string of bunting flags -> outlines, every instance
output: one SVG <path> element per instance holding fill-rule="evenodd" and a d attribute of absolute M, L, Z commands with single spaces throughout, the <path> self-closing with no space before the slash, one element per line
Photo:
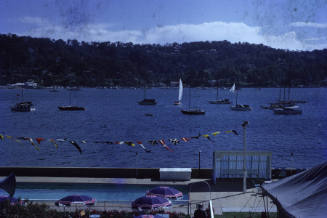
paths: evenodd
<path fill-rule="evenodd" d="M 78 150 L 80 154 L 82 154 L 82 150 L 79 143 L 86 144 L 91 142 L 84 140 L 80 140 L 78 141 L 65 138 L 61 138 L 53 139 L 54 138 L 47 139 L 42 137 L 38 137 L 34 139 L 31 137 L 16 137 L 4 134 L 0 134 L 0 140 L 2 141 L 6 139 L 12 140 L 19 143 L 26 141 L 30 143 L 36 150 L 40 150 L 39 146 L 43 141 L 47 141 L 53 144 L 57 150 L 59 147 L 59 143 L 67 142 L 74 146 Z M 185 143 L 195 139 L 199 139 L 202 137 L 207 139 L 213 142 L 212 136 L 216 136 L 223 133 L 227 134 L 231 133 L 235 135 L 239 135 L 236 130 L 229 130 L 225 131 L 216 131 L 209 134 L 199 134 L 195 136 L 187 137 L 175 138 L 171 138 L 166 141 L 175 146 L 180 143 L 183 142 Z M 129 146 L 134 147 L 138 145 L 146 152 L 151 152 L 151 150 L 147 149 L 145 145 L 140 141 L 136 141 L 136 144 L 132 141 L 93 141 L 93 143 L 108 144 L 112 145 L 114 144 L 121 145 L 125 144 Z M 171 152 L 173 151 L 166 143 L 165 139 L 153 139 L 146 142 L 151 145 L 160 145 L 167 150 Z"/>

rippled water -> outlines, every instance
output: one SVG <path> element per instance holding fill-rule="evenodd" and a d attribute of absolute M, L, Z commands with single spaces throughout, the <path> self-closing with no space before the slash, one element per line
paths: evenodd
<path fill-rule="evenodd" d="M 213 137 L 214 143 L 204 138 L 174 145 L 167 143 L 174 151 L 170 152 L 158 145 L 154 146 L 147 143 L 149 139 L 164 139 L 185 137 L 233 129 L 242 132 L 241 123 L 247 119 L 250 123 L 247 130 L 247 146 L 249 150 L 258 150 L 271 151 L 273 155 L 272 163 L 274 167 L 309 167 L 327 160 L 327 99 L 326 88 L 312 88 L 292 89 L 292 99 L 309 101 L 305 104 L 299 104 L 303 110 L 303 114 L 291 116 L 274 115 L 272 111 L 260 109 L 260 105 L 275 101 L 278 95 L 279 89 L 242 89 L 239 93 L 239 103 L 248 104 L 254 109 L 249 112 L 241 112 L 231 111 L 228 105 L 214 105 L 206 103 L 215 98 L 216 89 L 192 89 L 192 105 L 200 107 L 206 111 L 205 116 L 192 116 L 184 115 L 180 112 L 181 108 L 188 105 L 188 89 L 184 90 L 184 106 L 175 106 L 171 103 L 177 99 L 178 89 L 166 89 L 154 88 L 147 91 L 148 98 L 156 98 L 159 103 L 155 106 L 141 106 L 136 103 L 143 98 L 143 89 L 98 89 L 84 88 L 79 91 L 71 92 L 73 104 L 86 107 L 86 111 L 67 112 L 58 110 L 56 106 L 68 104 L 69 91 L 62 89 L 58 92 L 50 92 L 46 89 L 40 90 L 25 90 L 24 95 L 25 100 L 31 100 L 36 106 L 36 111 L 28 113 L 12 113 L 9 107 L 18 101 L 17 96 L 18 90 L 0 89 L 0 132 L 13 136 L 39 137 L 50 138 L 68 138 L 76 140 L 88 140 L 87 144 L 79 143 L 83 150 L 81 155 L 70 143 L 60 143 L 58 151 L 50 142 L 41 142 L 39 151 L 35 150 L 29 142 L 19 143 L 7 139 L 0 142 L 1 166 L 74 166 L 97 167 L 198 167 L 198 153 L 201 149 L 201 167 L 212 167 L 212 150 L 239 150 L 243 148 L 242 137 L 231 134 L 223 134 Z M 146 153 L 139 146 L 133 147 L 122 145 L 97 144 L 93 141 L 142 141 L 147 148 L 151 149 L 152 153 Z M 231 97 L 227 90 L 222 90 L 220 94 Z M 144 116 L 149 112 L 154 116 Z"/>

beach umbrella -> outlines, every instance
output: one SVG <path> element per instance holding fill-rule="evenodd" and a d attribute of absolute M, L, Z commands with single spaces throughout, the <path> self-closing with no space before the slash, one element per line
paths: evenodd
<path fill-rule="evenodd" d="M 95 199 L 91 198 L 90 196 L 80 195 L 69 195 L 71 196 L 67 196 L 55 202 L 55 205 L 60 206 L 72 206 L 70 205 L 75 204 L 90 205 L 94 205 L 95 203 Z"/>
<path fill-rule="evenodd" d="M 144 215 L 135 216 L 134 218 L 164 218 L 164 217 L 157 215 L 146 214 Z"/>
<path fill-rule="evenodd" d="M 156 187 L 147 192 L 146 196 L 150 196 L 152 195 L 161 197 L 166 198 L 181 198 L 183 197 L 183 193 L 179 191 L 174 188 L 165 186 L 160 186 Z"/>
<path fill-rule="evenodd" d="M 171 206 L 171 202 L 167 199 L 161 197 L 155 196 L 145 196 L 141 197 L 132 202 L 132 208 L 150 209 L 155 209 L 157 208 Z"/>

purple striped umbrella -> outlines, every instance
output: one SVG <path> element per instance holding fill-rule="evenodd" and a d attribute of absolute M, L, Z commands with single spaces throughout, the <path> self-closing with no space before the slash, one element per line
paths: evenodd
<path fill-rule="evenodd" d="M 154 209 L 162 207 L 166 207 L 171 206 L 171 202 L 167 199 L 161 197 L 153 196 L 144 196 L 142 197 L 141 197 L 132 202 L 132 208 L 150 209 Z"/>
<path fill-rule="evenodd" d="M 181 198 L 183 197 L 183 193 L 171 187 L 163 186 L 159 186 L 152 189 L 153 190 L 148 191 L 146 195 L 149 196 L 157 196 L 165 198 Z"/>

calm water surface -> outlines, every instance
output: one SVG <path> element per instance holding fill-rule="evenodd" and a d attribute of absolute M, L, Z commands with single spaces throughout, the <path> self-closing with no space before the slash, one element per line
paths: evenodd
<path fill-rule="evenodd" d="M 28 113 L 14 113 L 10 111 L 10 106 L 17 102 L 19 90 L 0 89 L 0 132 L 13 136 L 17 136 L 53 138 L 67 138 L 77 140 L 88 140 L 87 144 L 79 143 L 83 150 L 81 155 L 70 143 L 59 143 L 58 151 L 50 142 L 43 142 L 39 145 L 40 151 L 35 150 L 29 142 L 19 143 L 7 139 L 0 142 L 1 166 L 72 166 L 95 167 L 198 167 L 198 153 L 201 149 L 201 167 L 211 167 L 212 161 L 212 150 L 239 150 L 243 148 L 242 137 L 231 134 L 223 134 L 213 137 L 213 142 L 204 138 L 174 145 L 169 144 L 167 139 L 186 137 L 233 129 L 242 132 L 241 123 L 246 120 L 250 122 L 247 132 L 247 146 L 249 150 L 258 150 L 271 151 L 273 155 L 272 163 L 274 167 L 311 167 L 327 160 L 327 99 L 326 88 L 312 88 L 292 89 L 291 98 L 299 100 L 307 100 L 307 104 L 299 104 L 303 110 L 303 114 L 291 116 L 274 115 L 272 111 L 260 109 L 260 105 L 275 101 L 278 95 L 279 89 L 270 88 L 258 90 L 249 88 L 240 90 L 238 101 L 242 104 L 248 104 L 254 109 L 249 112 L 241 112 L 231 111 L 228 105 L 214 105 L 206 103 L 215 98 L 216 90 L 195 88 L 191 92 L 193 106 L 203 108 L 207 113 L 203 116 L 190 116 L 184 115 L 179 111 L 188 105 L 188 90 L 184 89 L 183 106 L 173 106 L 173 101 L 177 100 L 178 90 L 154 88 L 147 91 L 147 97 L 157 99 L 157 106 L 141 106 L 136 103 L 143 98 L 143 89 L 98 89 L 84 88 L 79 91 L 71 92 L 73 104 L 86 107 L 86 111 L 67 112 L 58 110 L 56 106 L 68 104 L 69 91 L 62 89 L 57 92 L 50 92 L 46 89 L 40 90 L 25 90 L 23 99 L 31 101 L 36 105 L 36 111 Z M 97 144 L 93 141 L 142 141 L 147 148 L 151 149 L 152 153 L 146 153 L 138 146 L 132 147 L 124 145 Z M 155 139 L 164 139 L 174 152 L 170 152 L 158 145 L 152 146 L 146 142 Z M 226 90 L 220 90 L 223 97 L 234 97 Z M 150 112 L 153 116 L 144 116 Z"/>

